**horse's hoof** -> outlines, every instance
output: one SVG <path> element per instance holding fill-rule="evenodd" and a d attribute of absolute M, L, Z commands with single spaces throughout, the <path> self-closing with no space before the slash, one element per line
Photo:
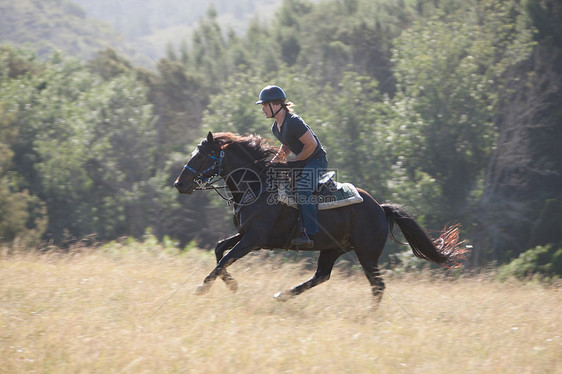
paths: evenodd
<path fill-rule="evenodd" d="M 210 284 L 202 283 L 196 287 L 195 292 L 196 295 L 202 295 L 206 294 L 209 290 L 210 288 Z"/>
<path fill-rule="evenodd" d="M 285 292 L 280 291 L 273 295 L 275 300 L 282 302 L 283 302 L 287 301 L 293 297 L 294 296 L 287 292 Z"/>
<path fill-rule="evenodd" d="M 235 292 L 237 292 L 238 288 L 238 283 L 235 281 L 229 281 L 227 284 L 228 287 L 230 291 Z"/>

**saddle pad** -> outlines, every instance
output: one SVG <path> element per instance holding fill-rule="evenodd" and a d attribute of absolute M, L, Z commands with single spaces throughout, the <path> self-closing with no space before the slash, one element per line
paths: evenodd
<path fill-rule="evenodd" d="M 323 210 L 332 209 L 358 203 L 362 202 L 363 200 L 355 186 L 350 183 L 342 183 L 336 182 L 336 190 L 328 195 L 319 195 L 321 196 L 314 195 L 314 197 L 318 203 L 318 210 Z M 298 208 L 296 201 L 295 196 L 289 193 L 285 184 L 278 187 L 278 201 L 291 207 Z"/>

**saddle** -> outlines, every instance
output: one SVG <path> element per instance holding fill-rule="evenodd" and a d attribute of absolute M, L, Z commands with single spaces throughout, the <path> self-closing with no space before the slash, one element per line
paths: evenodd
<path fill-rule="evenodd" d="M 334 209 L 340 207 L 362 202 L 363 200 L 355 186 L 350 183 L 342 183 L 338 182 L 333 179 L 336 172 L 332 171 L 324 174 L 320 179 L 316 190 L 313 194 L 314 201 L 318 204 L 318 210 Z M 277 194 L 278 201 L 293 208 L 298 208 L 296 192 L 291 183 L 286 182 L 279 184 Z"/>

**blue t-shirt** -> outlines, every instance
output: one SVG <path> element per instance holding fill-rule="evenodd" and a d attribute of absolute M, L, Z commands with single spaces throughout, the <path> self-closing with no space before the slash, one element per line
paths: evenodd
<path fill-rule="evenodd" d="M 313 154 L 308 158 L 318 155 L 319 152 L 325 152 L 318 138 L 301 117 L 288 111 L 281 126 L 281 131 L 278 130 L 276 121 L 275 120 L 272 126 L 272 132 L 281 143 L 285 145 L 296 155 L 302 151 L 304 144 L 299 140 L 309 129 L 317 142 L 317 146 Z"/>

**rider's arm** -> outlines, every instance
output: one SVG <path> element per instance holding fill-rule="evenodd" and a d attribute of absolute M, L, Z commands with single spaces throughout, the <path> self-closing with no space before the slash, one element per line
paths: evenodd
<path fill-rule="evenodd" d="M 289 153 L 291 152 L 288 146 L 282 144 L 278 152 L 271 161 L 272 162 L 280 162 L 284 161 Z"/>
<path fill-rule="evenodd" d="M 303 144 L 303 148 L 299 154 L 291 161 L 305 160 L 312 155 L 317 146 L 317 142 L 310 130 L 307 130 L 299 139 Z"/>

